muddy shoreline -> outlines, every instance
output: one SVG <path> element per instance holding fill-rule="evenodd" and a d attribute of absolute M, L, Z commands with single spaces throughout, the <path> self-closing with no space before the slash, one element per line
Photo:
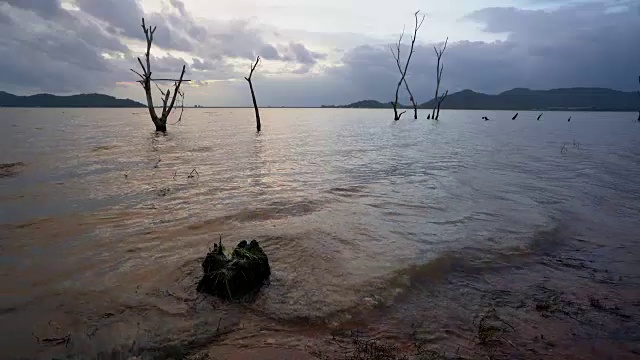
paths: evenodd
<path fill-rule="evenodd" d="M 199 275 L 197 270 L 186 276 L 181 286 L 140 295 L 158 298 L 157 306 L 142 308 L 136 304 L 101 313 L 97 304 L 87 304 L 95 313 L 87 314 L 83 308 L 77 309 L 84 319 L 68 322 L 75 315 L 52 313 L 36 322 L 40 326 L 32 334 L 32 352 L 13 355 L 41 358 L 71 357 L 128 358 L 248 359 L 253 358 L 274 359 L 359 359 L 392 358 L 427 356 L 431 359 L 562 359 L 599 359 L 603 358 L 634 359 L 640 355 L 640 325 L 640 304 L 634 277 L 595 267 L 575 257 L 575 250 L 553 244 L 553 248 L 531 249 L 527 255 L 518 254 L 490 264 L 449 261 L 440 274 L 430 271 L 423 277 L 418 269 L 398 275 L 406 282 L 404 290 L 387 299 L 372 300 L 368 298 L 356 307 L 324 318 L 277 319 L 266 316 L 253 304 L 232 304 L 195 292 L 194 281 Z M 571 287 L 554 279 L 559 271 L 575 280 Z M 3 309 L 3 316 L 11 316 L 11 309 Z M 531 271 L 540 275 L 536 281 L 530 277 Z M 540 237 L 553 236 L 543 232 Z"/>

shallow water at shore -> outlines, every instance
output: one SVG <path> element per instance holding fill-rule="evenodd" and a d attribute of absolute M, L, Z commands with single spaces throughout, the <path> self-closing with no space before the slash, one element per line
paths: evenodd
<path fill-rule="evenodd" d="M 325 338 L 346 329 L 361 329 L 372 337 L 404 345 L 418 322 L 429 321 L 433 347 L 473 352 L 473 317 L 492 307 L 518 324 L 512 351 L 533 346 L 538 354 L 551 355 L 544 342 L 527 344 L 543 328 L 555 337 L 556 346 L 572 353 L 589 346 L 632 358 L 639 336 L 640 261 L 640 182 L 640 127 L 633 123 L 634 113 L 547 113 L 537 122 L 537 113 L 522 112 L 515 122 L 507 112 L 447 111 L 439 122 L 406 119 L 393 123 L 388 111 L 343 109 L 264 109 L 262 134 L 255 134 L 251 109 L 186 109 L 182 124 L 170 128 L 167 136 L 156 136 L 145 112 L 135 109 L 0 109 L 2 150 L 0 163 L 24 163 L 16 175 L 0 178 L 0 285 L 0 346 L 9 357 L 60 354 L 92 355 L 114 349 L 155 348 L 194 341 L 199 349 L 222 345 L 237 348 L 261 346 L 302 349 L 336 349 Z M 203 255 L 219 237 L 228 245 L 254 238 L 260 241 L 271 261 L 272 279 L 254 304 L 228 304 L 194 293 Z M 534 308 L 551 293 L 562 301 L 564 312 L 546 314 Z M 68 346 L 48 346 L 37 339 L 71 334 Z M 592 297 L 606 304 L 594 313 Z M 483 114 L 494 120 L 482 122 Z"/>

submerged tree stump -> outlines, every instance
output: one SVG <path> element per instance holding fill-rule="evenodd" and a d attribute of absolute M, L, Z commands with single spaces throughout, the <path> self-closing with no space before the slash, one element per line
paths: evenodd
<path fill-rule="evenodd" d="M 206 256 L 202 264 L 204 274 L 197 287 L 197 291 L 214 295 L 227 300 L 237 300 L 256 294 L 270 277 L 270 268 L 267 256 L 259 245 L 257 241 L 253 240 L 249 243 L 243 240 L 238 244 L 229 257 L 225 254 L 222 244 L 215 244 L 213 249 Z"/>
<path fill-rule="evenodd" d="M 5 178 L 14 177 L 16 176 L 24 169 L 25 165 L 23 162 L 17 162 L 13 163 L 1 163 L 0 166 L 0 178 Z"/>

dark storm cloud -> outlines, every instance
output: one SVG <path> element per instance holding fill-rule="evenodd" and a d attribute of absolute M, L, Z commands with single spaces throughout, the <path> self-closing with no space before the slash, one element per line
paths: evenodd
<path fill-rule="evenodd" d="M 46 1 L 39 2 L 22 1 L 14 2 L 20 6 L 14 6 L 12 1 L 3 1 L 0 5 L 0 14 L 12 20 L 0 22 L 0 31 L 3 35 L 0 39 L 0 65 L 5 71 L 0 72 L 0 85 L 9 89 L 65 92 L 92 90 L 108 84 L 112 68 L 101 54 L 115 51 L 123 52 L 129 50 L 119 39 L 108 34 L 89 19 L 80 18 L 60 7 L 53 7 L 60 2 Z"/>
<path fill-rule="evenodd" d="M 313 56 L 311 52 L 302 44 L 296 43 L 291 43 L 290 46 L 291 51 L 295 57 L 298 62 L 302 64 L 315 64 L 317 61 Z"/>
<path fill-rule="evenodd" d="M 326 55 L 308 50 L 304 44 L 299 43 L 291 42 L 288 47 L 288 51 L 283 58 L 289 60 L 294 60 L 299 63 L 305 65 L 312 65 L 317 63 L 318 59 L 322 59 L 326 58 Z"/>
<path fill-rule="evenodd" d="M 318 60 L 325 59 L 328 55 L 309 50 L 303 43 L 291 42 L 286 46 L 280 46 L 280 52 L 284 55 L 280 56 L 280 60 L 299 64 L 300 66 L 291 71 L 294 74 L 305 74 L 311 71 Z"/>
<path fill-rule="evenodd" d="M 10 25 L 14 22 L 13 21 L 10 16 L 2 12 L 0 12 L 0 24 L 9 25 Z"/>
<path fill-rule="evenodd" d="M 114 27 L 119 29 L 127 36 L 137 38 L 142 38 L 143 34 L 141 30 L 141 18 L 145 15 L 136 0 L 76 0 L 76 4 L 81 11 L 105 22 Z"/>
<path fill-rule="evenodd" d="M 131 81 L 135 79 L 128 69 L 137 66 L 136 57 L 143 53 L 133 53 L 125 43 L 132 44 L 131 40 L 139 41 L 145 39 L 139 22 L 144 15 L 149 26 L 158 26 L 154 38 L 154 45 L 167 50 L 179 50 L 204 60 L 194 64 L 194 78 L 202 77 L 204 72 L 215 79 L 227 79 L 237 75 L 226 59 L 231 57 L 251 59 L 263 51 L 265 59 L 280 59 L 277 50 L 262 39 L 261 34 L 246 21 L 209 21 L 202 23 L 196 20 L 179 0 L 170 0 L 171 7 L 159 13 L 144 14 L 137 0 L 75 0 L 76 10 L 64 10 L 59 0 L 0 0 L 0 57 L 4 71 L 0 73 L 0 89 L 22 92 L 48 91 L 52 92 L 95 91 L 114 86 L 117 81 Z M 156 57 L 153 66 L 157 74 L 175 75 L 186 60 L 171 56 Z"/>
<path fill-rule="evenodd" d="M 559 8 L 551 12 L 521 10 L 512 8 L 494 9 L 486 9 L 470 14 L 467 18 L 485 23 L 485 31 L 508 34 L 506 42 L 491 44 L 490 50 L 499 53 L 512 62 L 511 71 L 518 71 L 512 77 L 526 86 L 538 87 L 583 86 L 600 86 L 627 89 L 634 85 L 633 76 L 637 70 L 637 64 L 640 57 L 640 20 L 639 16 L 640 2 L 626 11 L 612 11 L 607 4 L 588 3 L 580 5 Z M 462 56 L 469 55 L 464 47 L 455 49 Z M 453 63 L 455 53 L 452 48 L 451 58 Z"/>
<path fill-rule="evenodd" d="M 154 74 L 170 77 L 175 76 L 185 62 L 189 63 L 189 77 L 195 81 L 241 79 L 229 59 L 254 60 L 258 54 L 266 60 L 278 60 L 290 63 L 288 74 L 263 78 L 261 84 L 271 104 L 310 105 L 341 103 L 371 98 L 386 102 L 391 100 L 399 77 L 397 69 L 387 46 L 362 45 L 345 51 L 338 67 L 318 63 L 328 55 L 314 51 L 298 40 L 275 46 L 264 40 L 263 31 L 244 20 L 224 21 L 195 19 L 180 0 L 169 0 L 171 6 L 158 13 L 144 14 L 138 2 L 133 0 L 75 0 L 78 10 L 64 10 L 58 0 L 0 0 L 0 89 L 24 92 L 44 91 L 57 92 L 97 91 L 114 86 L 115 81 L 136 81 L 129 68 L 137 68 L 136 57 L 142 55 L 139 41 L 143 36 L 139 23 L 142 16 L 158 28 L 154 44 L 166 50 L 181 50 L 187 53 L 187 59 L 154 51 Z M 543 12 L 510 8 L 488 8 L 469 14 L 463 20 L 477 22 L 485 32 L 504 35 L 504 41 L 488 42 L 461 41 L 450 43 L 445 55 L 443 88 L 453 91 L 469 88 L 479 91 L 494 93 L 516 87 L 546 88 L 576 86 L 602 86 L 628 90 L 637 88 L 637 62 L 640 57 L 640 4 L 636 1 L 586 2 L 554 7 Z M 419 102 L 431 99 L 434 89 L 435 57 L 431 45 L 417 45 L 408 80 Z M 403 92 L 401 102 L 408 103 L 408 97 Z M 134 53 L 128 48 L 134 44 L 138 46 Z"/>
<path fill-rule="evenodd" d="M 444 58 L 443 88 L 455 91 L 467 88 L 488 93 L 497 93 L 514 87 L 547 88 L 580 86 L 589 87 L 593 86 L 632 90 L 637 87 L 637 65 L 640 58 L 640 23 L 638 15 L 638 4 L 626 11 L 612 11 L 607 4 L 588 3 L 563 7 L 548 11 L 534 11 L 511 8 L 488 8 L 469 14 L 465 19 L 481 23 L 487 32 L 508 34 L 505 41 L 487 42 L 462 41 L 450 43 Z M 390 102 L 399 77 L 397 69 L 386 46 L 360 46 L 345 53 L 343 60 L 344 66 L 330 70 L 330 76 L 346 78 L 355 95 L 352 100 L 371 98 Z M 419 102 L 427 101 L 433 97 L 434 88 L 435 56 L 432 46 L 416 46 L 416 51 L 412 61 L 408 81 Z M 408 96 L 403 94 L 403 102 L 408 102 Z"/>
<path fill-rule="evenodd" d="M 259 54 L 261 57 L 267 60 L 276 60 L 280 59 L 280 56 L 277 49 L 274 46 L 267 44 L 260 49 Z"/>
<path fill-rule="evenodd" d="M 63 10 L 61 8 L 60 0 L 0 0 L 0 5 L 4 3 L 9 5 L 13 7 L 19 8 L 25 10 L 29 10 L 34 12 L 44 19 L 50 19 L 54 18 L 60 14 Z"/>

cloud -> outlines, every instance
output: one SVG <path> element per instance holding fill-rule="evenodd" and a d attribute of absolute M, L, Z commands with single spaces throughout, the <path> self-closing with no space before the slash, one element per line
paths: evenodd
<path fill-rule="evenodd" d="M 273 46 L 269 44 L 265 44 L 260 50 L 259 53 L 261 57 L 267 60 L 276 60 L 280 59 L 280 56 L 277 49 Z"/>
<path fill-rule="evenodd" d="M 75 9 L 68 10 L 63 8 L 59 0 L 0 0 L 0 53 L 4 70 L 0 75 L 0 88 L 22 92 L 42 91 L 55 92 L 98 91 L 115 86 L 116 82 L 134 81 L 128 68 L 137 68 L 136 56 L 142 56 L 144 38 L 140 23 L 142 17 L 146 17 L 147 25 L 156 26 L 152 64 L 154 74 L 174 78 L 182 64 L 193 62 L 194 68 L 188 70 L 195 80 L 228 79 L 237 75 L 229 60 L 235 58 L 251 59 L 263 50 L 266 59 L 279 59 L 279 55 L 273 46 L 263 41 L 259 32 L 246 20 L 222 21 L 197 21 L 188 12 L 183 3 L 177 0 L 171 0 L 172 8 L 158 12 L 144 13 L 138 2 L 134 0 L 74 0 Z M 174 49 L 190 55 L 173 55 Z M 132 51 L 129 46 L 138 44 L 137 51 Z M 165 50 L 158 52 L 156 46 Z M 38 66 L 27 66 L 33 62 Z"/>
<path fill-rule="evenodd" d="M 4 3 L 14 7 L 35 12 L 37 14 L 42 18 L 47 20 L 52 19 L 59 15 L 62 12 L 60 0 L 0 0 L 0 4 Z"/>
<path fill-rule="evenodd" d="M 176 9 L 177 9 L 180 15 L 183 16 L 188 16 L 188 12 L 186 10 L 185 6 L 183 2 L 179 0 L 170 0 L 170 4 Z"/>
<path fill-rule="evenodd" d="M 89 19 L 82 19 L 60 7 L 54 7 L 58 2 L 45 1 L 41 2 L 20 1 L 16 7 L 11 0 L 0 5 L 0 14 L 12 20 L 0 22 L 0 31 L 3 35 L 0 39 L 0 66 L 7 71 L 0 72 L 0 83 L 5 87 L 23 90 L 34 90 L 64 92 L 83 90 L 94 91 L 110 84 L 110 74 L 114 69 L 102 54 L 117 52 L 128 52 L 128 48 L 117 38 L 108 34 Z"/>
<path fill-rule="evenodd" d="M 141 18 L 145 15 L 136 0 L 76 0 L 76 4 L 81 11 L 103 21 L 112 26 L 121 30 L 123 35 L 135 38 L 143 38 L 141 26 Z"/>
<path fill-rule="evenodd" d="M 467 88 L 488 93 L 496 93 L 516 87 L 525 87 L 541 89 L 564 87 L 608 87 L 626 90 L 636 90 L 637 61 L 640 57 L 638 37 L 640 30 L 637 11 L 611 12 L 606 4 L 587 3 L 543 11 L 536 11 L 513 8 L 488 8 L 470 14 L 465 18 L 483 25 L 484 31 L 507 34 L 506 40 L 493 42 L 461 41 L 450 43 L 444 57 L 444 71 L 442 87 L 451 91 L 459 91 Z M 342 59 L 342 65 L 329 70 L 329 76 L 346 78 L 355 96 L 348 100 L 372 98 L 382 101 L 391 101 L 399 75 L 387 46 L 363 45 L 347 51 Z M 435 55 L 430 45 L 417 45 L 411 65 L 408 80 L 414 94 L 421 103 L 433 98 L 434 88 Z M 408 95 L 402 90 L 402 102 L 408 102 Z"/>
<path fill-rule="evenodd" d="M 207 60 L 202 60 L 195 58 L 193 58 L 191 68 L 195 70 L 206 71 L 210 70 L 214 70 L 216 67 L 216 63 L 215 65 L 213 61 Z"/>
<path fill-rule="evenodd" d="M 326 55 L 308 50 L 303 44 L 299 43 L 291 42 L 288 47 L 288 52 L 284 55 L 284 59 L 289 60 L 294 60 L 301 64 L 308 65 L 312 65 L 316 63 L 318 59 L 322 59 L 326 57 Z"/>
<path fill-rule="evenodd" d="M 316 105 L 348 102 L 371 98 L 386 102 L 392 100 L 399 74 L 386 44 L 393 42 L 356 34 L 327 34 L 278 29 L 257 24 L 255 19 L 201 19 L 191 14 L 188 3 L 177 0 L 165 0 L 161 10 L 144 12 L 137 0 L 75 0 L 76 9 L 68 10 L 57 0 L 0 0 L 0 65 L 4 70 L 0 75 L 0 88 L 22 92 L 46 91 L 57 92 L 100 91 L 114 89 L 115 83 L 137 80 L 128 68 L 137 68 L 136 57 L 144 54 L 140 18 L 144 16 L 148 24 L 157 26 L 152 59 L 154 75 L 175 78 L 183 64 L 187 64 L 188 73 L 206 104 L 218 99 L 237 105 L 246 102 L 246 84 L 242 81 L 248 61 L 259 55 L 266 60 L 261 76 L 256 82 L 263 105 Z M 554 5 L 543 10 L 528 10 L 512 7 L 493 7 L 472 12 L 460 20 L 481 29 L 483 38 L 499 38 L 503 41 L 451 41 L 444 57 L 444 75 L 442 87 L 453 92 L 468 88 L 493 94 L 515 87 L 546 88 L 573 86 L 599 86 L 630 90 L 637 88 L 637 61 L 640 57 L 638 42 L 640 6 L 636 1 L 621 0 L 617 2 L 575 2 L 569 5 Z M 434 91 L 435 56 L 430 44 L 418 43 L 407 80 L 419 102 L 429 101 Z M 130 97 L 142 98 L 140 89 L 136 87 Z M 408 102 L 408 95 L 402 91 L 401 102 Z M 205 91 L 215 92 L 217 97 L 206 95 Z"/>

